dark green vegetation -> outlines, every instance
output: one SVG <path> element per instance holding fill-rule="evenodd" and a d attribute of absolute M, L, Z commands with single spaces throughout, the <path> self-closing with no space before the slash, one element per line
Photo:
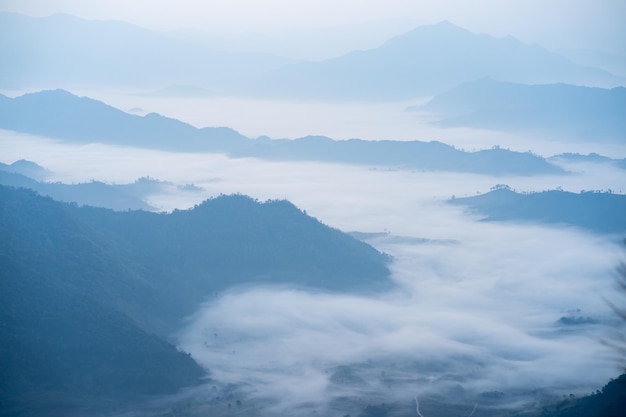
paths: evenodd
<path fill-rule="evenodd" d="M 326 137 L 312 136 L 294 140 L 274 140 L 267 138 L 249 139 L 228 128 L 208 128 L 198 129 L 180 121 L 153 114 L 142 117 L 126 113 L 95 100 L 84 97 L 80 98 L 62 90 L 56 90 L 27 94 L 13 99 L 0 95 L 0 128 L 82 143 L 96 142 L 173 151 L 191 151 L 222 152 L 234 157 L 254 157 L 272 160 L 300 160 L 344 163 L 435 171 L 469 172 L 496 175 L 514 174 L 519 175 L 559 174 L 564 172 L 543 158 L 530 153 L 523 153 L 502 149 L 493 149 L 476 152 L 465 152 L 440 142 L 367 141 L 358 139 L 336 141 Z"/>
<path fill-rule="evenodd" d="M 594 88 L 562 84 L 528 85 L 500 82 L 489 79 L 482 80 L 461 85 L 445 93 L 438 95 L 425 105 L 414 109 L 431 111 L 439 114 L 444 118 L 436 123 L 445 127 L 470 127 L 520 131 L 543 132 L 564 136 L 568 139 L 575 138 L 583 139 L 623 141 L 626 134 L 626 119 L 623 112 L 626 107 L 626 88 L 618 87 L 611 89 Z"/>
<path fill-rule="evenodd" d="M 506 186 L 496 186 L 494 190 L 488 193 L 473 197 L 449 199 L 450 204 L 467 206 L 486 216 L 487 221 L 516 221 L 536 223 L 550 223 L 574 226 L 600 233 L 618 234 L 626 232 L 626 195 L 603 192 L 582 192 L 578 194 L 556 190 L 525 194 L 516 193 Z"/>
<path fill-rule="evenodd" d="M 47 415 L 67 415 L 87 405 L 103 408 L 128 401 L 137 403 L 143 396 L 170 393 L 182 387 L 197 384 L 204 373 L 189 356 L 176 350 L 167 340 L 167 335 L 179 327 L 182 319 L 196 310 L 200 303 L 233 285 L 254 283 L 299 285 L 326 290 L 365 290 L 387 286 L 387 257 L 368 246 L 307 216 L 287 201 L 273 201 L 262 204 L 244 196 L 223 196 L 204 202 L 193 209 L 166 214 L 138 211 L 124 212 L 60 203 L 27 190 L 0 186 L 0 369 L 0 408 L 3 415 L 38 415 L 44 410 Z"/>

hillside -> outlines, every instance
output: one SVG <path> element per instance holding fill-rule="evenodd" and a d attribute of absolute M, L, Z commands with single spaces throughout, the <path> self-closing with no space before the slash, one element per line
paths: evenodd
<path fill-rule="evenodd" d="M 36 93 L 26 94 L 12 99 L 4 96 L 0 96 L 0 126 L 5 129 L 83 143 L 98 142 L 129 146 L 178 151 L 226 151 L 245 145 L 248 139 L 229 128 L 210 128 L 198 129 L 188 124 L 153 113 L 143 116 L 133 115 L 87 97 L 78 97 L 64 90 L 49 90 Z"/>
<path fill-rule="evenodd" d="M 435 97 L 425 105 L 413 109 L 437 113 L 442 119 L 435 124 L 445 127 L 467 127 L 534 132 L 546 132 L 572 138 L 592 138 L 596 141 L 605 140 L 622 141 L 626 134 L 626 121 L 623 115 L 623 110 L 626 106 L 626 88 L 620 87 L 610 89 L 594 88 L 562 84 L 529 85 L 501 82 L 490 79 L 483 79 L 479 81 L 464 84 Z"/>
<path fill-rule="evenodd" d="M 599 233 L 619 234 L 626 233 L 626 195 L 594 192 L 582 192 L 578 194 L 556 190 L 525 194 L 519 194 L 506 187 L 500 187 L 488 193 L 473 197 L 449 199 L 450 204 L 467 206 L 485 216 L 487 221 L 511 221 L 568 225 L 582 228 Z"/>
<path fill-rule="evenodd" d="M 400 100 L 433 95 L 450 89 L 460 84 L 486 77 L 518 83 L 545 83 L 564 82 L 587 85 L 619 85 L 623 80 L 604 71 L 574 64 L 562 56 L 548 51 L 540 46 L 525 44 L 511 37 L 499 38 L 471 32 L 445 21 L 434 25 L 420 26 L 405 34 L 393 38 L 377 48 L 368 50 L 351 52 L 343 56 L 318 62 L 297 63 L 277 69 L 257 79 L 246 88 L 268 96 L 333 99 Z"/>
<path fill-rule="evenodd" d="M 182 320 L 215 294 L 237 285 L 251 284 L 303 286 L 326 290 L 369 290 L 388 287 L 387 257 L 365 244 L 306 215 L 285 200 L 261 204 L 245 196 L 223 196 L 205 202 L 193 209 L 166 214 L 137 211 L 121 212 L 59 203 L 26 190 L 1 186 L 0 191 L 0 298 L 0 399 L 5 415 L 19 415 L 24 410 L 59 410 L 57 415 L 67 415 L 67 411 L 95 401 L 103 407 L 126 401 L 138 401 L 145 395 L 172 393 L 181 387 L 196 384 L 203 373 L 191 358 L 175 349 L 165 338 L 180 326 Z"/>
<path fill-rule="evenodd" d="M 182 387 L 196 384 L 205 373 L 196 363 L 165 340 L 140 326 L 123 311 L 132 307 L 132 296 L 155 297 L 155 291 L 145 280 L 129 269 L 128 259 L 104 242 L 100 241 L 74 219 L 66 206 L 27 191 L 0 187 L 0 287 L 0 399 L 2 415 L 35 415 L 39 412 L 62 416 L 84 404 L 103 405 L 110 401 L 136 401 L 145 395 L 172 393 Z"/>

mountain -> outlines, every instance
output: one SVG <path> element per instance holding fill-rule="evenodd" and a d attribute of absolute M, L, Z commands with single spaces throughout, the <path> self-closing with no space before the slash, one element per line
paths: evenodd
<path fill-rule="evenodd" d="M 174 330 L 181 319 L 194 311 L 196 306 L 215 293 L 236 285 L 254 282 L 269 284 L 281 283 L 333 290 L 363 289 L 387 284 L 387 257 L 369 246 L 308 216 L 287 201 L 269 201 L 263 204 L 243 195 L 221 196 L 208 200 L 190 210 L 177 210 L 168 214 L 143 211 L 120 211 L 58 202 L 29 190 L 0 186 L 2 196 L 3 254 L 13 254 L 8 261 L 25 270 L 45 267 L 47 274 L 66 272 L 59 275 L 78 280 L 66 285 L 90 285 L 89 293 L 106 301 L 109 295 L 129 315 L 161 334 Z M 28 264 L 21 264 L 28 259 L 39 259 Z"/>
<path fill-rule="evenodd" d="M 232 157 L 253 157 L 271 160 L 300 160 L 343 163 L 436 171 L 470 172 L 495 175 L 517 175 L 562 174 L 563 170 L 536 155 L 511 151 L 497 148 L 469 153 L 439 142 L 368 141 L 356 139 L 344 141 L 336 141 L 326 137 L 313 136 L 292 140 L 273 139 L 262 137 L 255 140 L 249 139 L 228 128 L 196 128 L 180 121 L 153 114 L 142 117 L 126 113 L 98 101 L 84 97 L 80 98 L 64 90 L 56 90 L 27 94 L 13 99 L 0 95 L 0 128 L 77 142 L 94 142 L 173 151 L 189 151 L 222 152 Z"/>
<path fill-rule="evenodd" d="M 177 34 L 156 32 L 118 21 L 91 21 L 64 14 L 35 18 L 13 13 L 0 13 L 0 55 L 10 64 L 0 67 L 0 88 L 11 89 L 94 86 L 146 89 L 156 95 L 230 95 L 338 99 L 394 100 L 428 96 L 448 90 L 459 84 L 487 77 L 518 83 L 549 83 L 562 82 L 587 85 L 612 86 L 624 84 L 624 80 L 605 71 L 576 64 L 559 55 L 536 45 L 527 45 L 511 37 L 499 38 L 473 33 L 447 22 L 419 27 L 405 34 L 392 38 L 378 48 L 351 52 L 342 56 L 315 62 L 298 62 L 264 54 L 226 52 L 212 41 L 188 40 Z"/>
<path fill-rule="evenodd" d="M 0 171 L 18 174 L 37 180 L 42 180 L 46 178 L 50 173 L 46 169 L 35 163 L 31 161 L 23 160 L 19 160 L 9 164 L 0 163 Z"/>
<path fill-rule="evenodd" d="M 128 301 L 127 289 L 148 297 L 154 294 L 149 285 L 129 270 L 123 257 L 101 240 L 96 239 L 74 220 L 67 206 L 39 196 L 32 192 L 0 187 L 0 289 L 0 415 L 69 415 L 68 411 L 84 406 L 86 402 L 105 405 L 107 401 L 137 401 L 141 396 L 171 393 L 185 386 L 196 385 L 205 373 L 194 361 L 163 339 L 142 328 L 123 311 L 120 305 Z"/>
<path fill-rule="evenodd" d="M 257 78 L 246 89 L 270 96 L 299 98 L 308 97 L 327 99 L 399 100 L 433 95 L 450 89 L 460 84 L 487 77 L 518 83 L 545 83 L 566 82 L 576 84 L 611 86 L 622 84 L 624 80 L 602 70 L 580 66 L 537 45 L 527 45 L 511 37 L 499 38 L 470 32 L 445 21 L 434 25 L 421 26 L 405 34 L 392 38 L 378 48 L 352 52 L 340 57 L 314 62 L 296 63 L 279 68 Z"/>
<path fill-rule="evenodd" d="M 178 151 L 225 151 L 246 145 L 248 139 L 231 129 L 220 127 L 210 127 L 199 129 L 183 122 L 153 113 L 143 116 L 129 114 L 96 100 L 85 97 L 78 97 L 64 90 L 49 90 L 11 98 L 0 95 L 0 126 L 6 129 L 82 143 L 99 142 L 119 145 Z"/>
<path fill-rule="evenodd" d="M 486 216 L 485 221 L 510 221 L 569 225 L 589 230 L 597 233 L 622 234 L 626 232 L 626 195 L 603 192 L 582 192 L 578 194 L 556 190 L 525 194 L 516 193 L 506 186 L 497 186 L 491 192 L 473 197 L 449 199 L 450 204 L 466 206 Z"/>
<path fill-rule="evenodd" d="M 623 141 L 626 136 L 626 118 L 623 117 L 626 106 L 626 88 L 622 87 L 607 89 L 561 84 L 527 85 L 496 81 L 492 79 L 483 79 L 461 85 L 447 92 L 436 96 L 426 104 L 412 109 L 433 112 L 443 117 L 436 125 L 447 127 L 470 127 L 505 130 L 537 132 L 545 132 L 569 138 L 584 138 L 596 140 L 604 140 Z"/>
<path fill-rule="evenodd" d="M 166 214 L 135 211 L 120 212 L 60 203 L 27 190 L 0 186 L 0 301 L 0 415 L 36 415 L 44 410 L 46 415 L 69 415 L 87 405 L 105 408 L 128 401 L 140 401 L 144 396 L 171 393 L 182 387 L 196 384 L 204 373 L 189 356 L 176 350 L 166 338 L 204 302 L 215 294 L 237 285 L 252 284 L 306 286 L 324 290 L 351 291 L 388 287 L 387 257 L 365 244 L 306 215 L 286 201 L 273 201 L 262 204 L 244 196 L 223 196 L 204 202 L 193 209 Z"/>
<path fill-rule="evenodd" d="M 197 42 L 184 40 L 174 34 L 151 31 L 119 21 L 91 21 L 64 14 L 35 18 L 13 13 L 0 13 L 0 55 L 5 63 L 0 70 L 0 88 L 19 88 L 61 86 L 87 86 L 92 85 L 140 88 L 161 87 L 183 83 L 211 89 L 222 89 L 238 77 L 247 76 L 278 67 L 291 61 L 269 55 L 221 52 Z"/>
<path fill-rule="evenodd" d="M 429 171 L 469 172 L 490 175 L 519 175 L 564 174 L 563 170 L 551 164 L 543 158 L 528 152 L 524 153 L 497 148 L 472 152 L 465 152 L 443 143 L 435 141 L 430 142 L 412 141 L 369 141 L 357 139 L 338 141 L 325 137 L 310 136 L 294 140 L 258 140 L 254 146 L 233 151 L 230 155 L 234 157 L 254 157 L 272 160 L 308 160 L 378 166 Z"/>

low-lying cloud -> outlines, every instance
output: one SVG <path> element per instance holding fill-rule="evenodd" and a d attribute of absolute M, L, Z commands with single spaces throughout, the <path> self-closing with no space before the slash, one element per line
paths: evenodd
<path fill-rule="evenodd" d="M 306 404 L 324 407 L 341 398 L 380 396 L 384 399 L 409 400 L 415 395 L 446 394 L 459 389 L 464 393 L 449 402 L 480 401 L 489 392 L 504 392 L 509 403 L 522 399 L 533 390 L 554 394 L 590 392 L 605 384 L 616 371 L 607 351 L 598 341 L 604 336 L 604 326 L 612 320 L 611 312 L 601 298 L 612 289 L 611 268 L 619 258 L 619 250 L 611 244 L 575 231 L 529 227 L 485 225 L 483 232 L 467 224 L 476 233 L 457 242 L 433 242 L 409 245 L 386 242 L 391 236 L 372 243 L 395 256 L 393 278 L 398 285 L 395 291 L 374 296 L 359 296 L 270 287 L 234 290 L 209 303 L 190 320 L 179 336 L 180 346 L 210 370 L 215 380 L 250 388 L 252 397 L 277 400 L 283 409 L 295 409 Z M 591 317 L 600 324 L 571 326 L 559 324 L 560 317 Z"/>
<path fill-rule="evenodd" d="M 459 197 L 487 191 L 498 182 L 524 192 L 560 188 L 569 191 L 618 189 L 626 177 L 625 170 L 591 164 L 578 164 L 575 175 L 497 178 L 470 174 L 419 172 L 315 163 L 266 162 L 253 159 L 230 159 L 222 155 L 169 153 L 99 145 L 70 145 L 31 136 L 0 131 L 0 151 L 6 164 L 22 158 L 34 161 L 55 173 L 51 180 L 75 182 L 94 180 L 125 184 L 145 175 L 178 185 L 195 183 L 202 191 L 180 192 L 175 186 L 168 192 L 150 196 L 148 202 L 161 210 L 188 208 L 211 196 L 240 192 L 262 200 L 286 198 L 323 222 L 346 231 L 389 232 L 370 239 L 370 243 L 393 256 L 394 291 L 372 295 L 338 294 L 283 287 L 236 288 L 206 303 L 178 334 L 180 347 L 211 371 L 212 384 L 232 385 L 251 402 L 264 407 L 264 415 L 300 409 L 304 413 L 325 409 L 356 414 L 369 403 L 399 401 L 414 407 L 413 396 L 446 395 L 445 402 L 471 405 L 488 406 L 497 398 L 505 398 L 498 406 L 520 404 L 538 393 L 582 393 L 596 390 L 619 372 L 612 361 L 610 349 L 600 343 L 615 318 L 602 297 L 612 298 L 614 268 L 625 256 L 616 239 L 601 237 L 564 227 L 486 223 L 443 201 L 454 195 Z"/>

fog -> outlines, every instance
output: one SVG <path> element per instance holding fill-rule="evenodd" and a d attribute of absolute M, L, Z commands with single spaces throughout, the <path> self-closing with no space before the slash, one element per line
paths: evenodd
<path fill-rule="evenodd" d="M 612 268 L 624 254 L 614 243 L 573 230 L 511 225 L 481 224 L 436 204 L 422 203 L 422 207 L 398 221 L 395 232 L 405 237 L 389 235 L 369 240 L 374 246 L 394 256 L 392 279 L 398 287 L 390 293 L 366 296 L 328 294 L 288 288 L 252 288 L 236 289 L 207 303 L 179 334 L 180 346 L 210 370 L 212 377 L 221 382 L 235 384 L 252 398 L 271 400 L 277 412 L 297 409 L 346 410 L 337 404 L 349 398 L 352 406 L 396 400 L 407 403 L 415 396 L 444 395 L 446 404 L 478 404 L 481 408 L 493 406 L 486 393 L 503 391 L 506 400 L 496 405 L 503 407 L 531 403 L 541 396 L 589 393 L 603 385 L 617 370 L 608 350 L 597 341 L 607 336 L 605 326 L 614 320 L 603 299 L 613 291 Z M 562 317 L 591 318 L 592 325 L 566 326 L 558 323 Z M 370 212 L 365 227 L 386 224 L 387 213 L 377 216 Z M 367 206 L 379 210 L 364 198 L 353 204 L 362 208 L 349 212 L 360 218 Z M 390 206 L 384 207 L 399 216 L 398 209 Z"/>
<path fill-rule="evenodd" d="M 613 269 L 625 256 L 616 238 L 598 236 L 568 227 L 485 223 L 478 217 L 444 203 L 449 198 L 487 192 L 494 185 L 502 182 L 522 192 L 557 188 L 577 192 L 583 189 L 623 189 L 625 171 L 599 164 L 568 164 L 574 175 L 496 178 L 480 175 L 389 170 L 336 164 L 269 162 L 252 159 L 230 159 L 222 155 L 171 153 L 94 144 L 73 145 L 33 136 L 0 131 L 0 162 L 10 163 L 18 159 L 29 159 L 53 171 L 49 181 L 129 183 L 142 176 L 171 181 L 173 186 L 147 200 L 160 210 L 191 207 L 208 197 L 239 192 L 262 200 L 286 198 L 327 225 L 343 230 L 376 233 L 367 242 L 394 257 L 391 265 L 394 290 L 379 294 L 339 294 L 284 287 L 239 287 L 210 300 L 196 313 L 176 336 L 180 346 L 211 372 L 211 385 L 231 386 L 247 404 L 257 404 L 268 415 L 289 410 L 355 412 L 373 402 L 398 401 L 410 405 L 413 397 L 445 396 L 445 403 L 488 407 L 527 404 L 542 396 L 593 392 L 618 373 L 609 349 L 600 343 L 614 319 L 604 299 L 613 293 Z M 184 193 L 174 186 L 193 183 L 203 190 Z M 584 319 L 582 324 L 564 325 L 560 318 Z M 502 391 L 506 400 L 499 403 L 488 395 Z"/>

